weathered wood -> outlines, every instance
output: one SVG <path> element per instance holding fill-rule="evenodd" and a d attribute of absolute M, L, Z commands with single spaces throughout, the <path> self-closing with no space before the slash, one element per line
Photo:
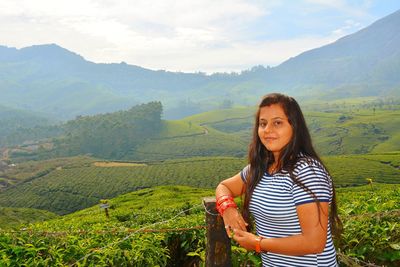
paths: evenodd
<path fill-rule="evenodd" d="M 101 200 L 102 204 L 100 204 L 100 208 L 101 208 L 105 210 L 105 214 L 108 219 L 109 217 L 109 210 L 108 212 L 109 205 L 107 200 Z"/>
<path fill-rule="evenodd" d="M 206 251 L 206 267 L 232 267 L 231 256 L 231 241 L 227 235 L 224 226 L 223 220 L 221 216 L 217 215 L 218 213 L 216 209 L 216 201 L 215 197 L 207 197 L 203 199 L 206 210 L 206 216 L 207 232 L 206 236 L 207 240 Z"/>

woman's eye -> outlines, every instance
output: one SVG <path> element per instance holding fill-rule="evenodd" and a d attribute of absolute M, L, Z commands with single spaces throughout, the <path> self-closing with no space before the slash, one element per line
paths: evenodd
<path fill-rule="evenodd" d="M 258 125 L 260 125 L 260 127 L 265 128 L 266 127 L 266 123 L 262 122 Z"/>
<path fill-rule="evenodd" d="M 274 124 L 276 126 L 278 126 L 282 124 L 282 122 L 280 121 L 275 121 Z"/>

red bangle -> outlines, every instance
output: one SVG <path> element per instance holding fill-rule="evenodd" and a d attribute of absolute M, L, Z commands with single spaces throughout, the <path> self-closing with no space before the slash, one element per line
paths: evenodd
<path fill-rule="evenodd" d="M 229 204 L 225 206 L 219 210 L 220 215 L 223 216 L 224 213 L 226 209 L 227 209 L 231 207 L 237 208 L 237 205 L 234 203 L 229 203 Z"/>
<path fill-rule="evenodd" d="M 229 200 L 233 201 L 234 200 L 232 196 L 228 195 L 223 195 L 219 197 L 218 197 L 216 202 L 217 202 L 218 205 L 222 204 L 224 202 Z"/>
<path fill-rule="evenodd" d="M 236 203 L 232 201 L 228 202 L 225 202 L 220 205 L 219 206 L 220 209 L 224 210 L 228 208 L 229 207 L 236 207 Z"/>
<path fill-rule="evenodd" d="M 219 212 L 222 217 L 224 212 L 224 211 L 229 208 L 232 207 L 237 208 L 237 206 L 235 202 L 231 200 L 226 200 L 228 201 L 225 201 L 220 204 L 217 203 L 217 204 L 216 208 L 218 212 Z"/>

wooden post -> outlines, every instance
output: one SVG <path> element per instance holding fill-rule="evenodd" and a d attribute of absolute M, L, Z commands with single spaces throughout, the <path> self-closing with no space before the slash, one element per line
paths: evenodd
<path fill-rule="evenodd" d="M 207 232 L 206 236 L 207 240 L 206 249 L 206 261 L 205 263 L 206 267 L 232 267 L 231 256 L 231 241 L 228 236 L 227 236 L 222 217 L 218 215 L 216 208 L 216 201 L 215 197 L 207 197 L 203 199 L 206 210 L 206 216 Z"/>
<path fill-rule="evenodd" d="M 109 207 L 108 200 L 102 200 L 104 199 L 100 200 L 101 204 L 100 203 L 100 208 L 104 209 L 105 210 L 105 214 L 108 219 L 109 217 L 109 213 L 108 209 Z"/>

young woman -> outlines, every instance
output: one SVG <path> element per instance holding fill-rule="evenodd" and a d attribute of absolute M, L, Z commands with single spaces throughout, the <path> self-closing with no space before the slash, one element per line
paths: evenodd
<path fill-rule="evenodd" d="M 221 182 L 216 188 L 217 208 L 223 218 L 228 235 L 234 239 L 237 243 L 248 250 L 254 250 L 261 253 L 263 266 L 337 266 L 336 254 L 332 239 L 331 230 L 339 235 L 341 223 L 337 215 L 334 187 L 330 175 L 312 146 L 311 138 L 301 110 L 297 102 L 291 97 L 273 92 L 262 99 L 255 117 L 255 123 L 252 140 L 249 150 L 249 164 L 239 173 L 232 177 Z M 244 196 L 242 215 L 238 211 L 233 198 L 237 196 Z M 248 231 L 252 224 L 250 216 L 254 217 L 257 236 Z"/>

